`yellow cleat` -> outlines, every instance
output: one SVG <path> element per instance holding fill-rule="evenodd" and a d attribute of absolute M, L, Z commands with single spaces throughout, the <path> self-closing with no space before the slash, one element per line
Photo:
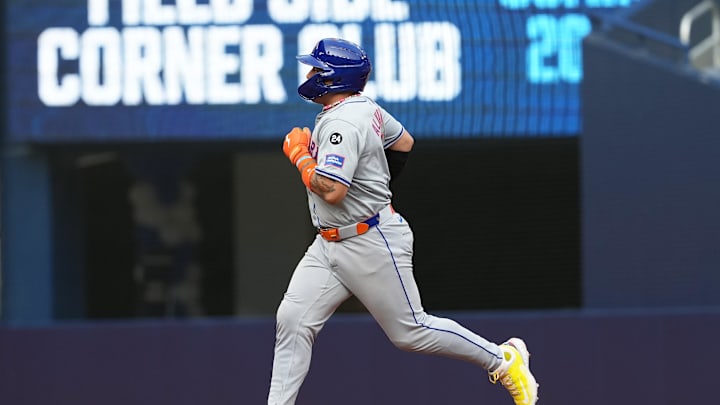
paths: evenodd
<path fill-rule="evenodd" d="M 503 360 L 500 366 L 494 371 L 489 373 L 490 380 L 494 385 L 498 380 L 509 391 L 516 405 L 534 405 L 537 401 L 538 397 L 537 393 L 539 385 L 537 383 L 529 368 L 529 353 L 524 342 L 518 338 L 511 338 L 500 346 L 503 356 Z"/>

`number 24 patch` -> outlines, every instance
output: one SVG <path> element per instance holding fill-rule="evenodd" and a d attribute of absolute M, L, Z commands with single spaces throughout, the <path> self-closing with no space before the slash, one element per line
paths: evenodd
<path fill-rule="evenodd" d="M 325 157 L 325 164 L 335 166 L 341 168 L 343 167 L 345 159 L 345 157 L 335 154 L 327 154 Z"/>

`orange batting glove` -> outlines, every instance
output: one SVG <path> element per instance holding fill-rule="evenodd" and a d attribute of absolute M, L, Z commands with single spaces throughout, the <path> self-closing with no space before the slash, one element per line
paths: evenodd
<path fill-rule="evenodd" d="M 295 127 L 284 137 L 283 150 L 284 154 L 288 157 L 293 164 L 296 164 L 298 158 L 304 154 L 309 154 L 308 149 L 310 136 L 310 132 L 308 128 L 300 129 L 299 127 Z"/>
<path fill-rule="evenodd" d="M 310 181 L 317 165 L 316 160 L 312 158 L 309 152 L 308 147 L 311 134 L 310 130 L 306 127 L 302 129 L 295 127 L 286 135 L 283 144 L 283 152 L 296 167 L 300 171 L 302 180 L 306 187 L 310 188 Z"/>

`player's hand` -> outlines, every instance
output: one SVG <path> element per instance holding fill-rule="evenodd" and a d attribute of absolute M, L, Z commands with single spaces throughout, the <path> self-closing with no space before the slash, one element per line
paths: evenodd
<path fill-rule="evenodd" d="M 308 149 L 311 133 L 308 127 L 303 128 L 295 127 L 286 135 L 283 144 L 283 152 L 301 173 L 301 178 L 306 187 L 310 189 L 311 180 L 315 172 L 316 162 L 311 156 Z"/>
<path fill-rule="evenodd" d="M 310 129 L 306 127 L 304 128 L 295 127 L 284 137 L 283 148 L 284 153 L 295 166 L 300 157 L 309 154 L 308 148 L 311 135 Z"/>

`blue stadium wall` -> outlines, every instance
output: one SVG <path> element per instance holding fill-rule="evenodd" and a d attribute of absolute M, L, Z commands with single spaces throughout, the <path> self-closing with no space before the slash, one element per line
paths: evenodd
<path fill-rule="evenodd" d="M 589 307 L 684 306 L 720 306 L 720 214 L 718 210 L 720 203 L 720 117 L 720 82 L 705 82 L 697 73 L 654 58 L 647 53 L 620 45 L 599 34 L 593 34 L 585 40 L 585 60 L 586 77 L 582 91 L 584 102 L 584 130 L 581 138 L 583 265 L 585 305 Z"/>
<path fill-rule="evenodd" d="M 273 323 L 266 319 L 253 321 L 219 320 L 190 323 L 144 323 L 1 329 L 0 334 L 0 393 L 3 404 L 24 405 L 66 404 L 71 405 L 190 404 L 264 404 L 272 365 Z M 714 343 L 720 339 L 720 311 L 656 314 L 645 312 L 628 313 L 607 312 L 452 314 L 455 319 L 496 341 L 519 333 L 530 343 L 532 367 L 540 383 L 540 403 L 560 405 L 654 404 L 661 405 L 708 403 L 707 388 L 715 383 L 716 361 L 720 356 L 720 348 Z M 474 366 L 451 360 L 402 352 L 394 348 L 373 321 L 360 314 L 332 318 L 317 340 L 312 368 L 298 400 L 298 405 L 319 404 L 365 405 L 372 404 L 510 404 L 511 399 L 502 387 L 489 384 L 486 373 Z"/>

